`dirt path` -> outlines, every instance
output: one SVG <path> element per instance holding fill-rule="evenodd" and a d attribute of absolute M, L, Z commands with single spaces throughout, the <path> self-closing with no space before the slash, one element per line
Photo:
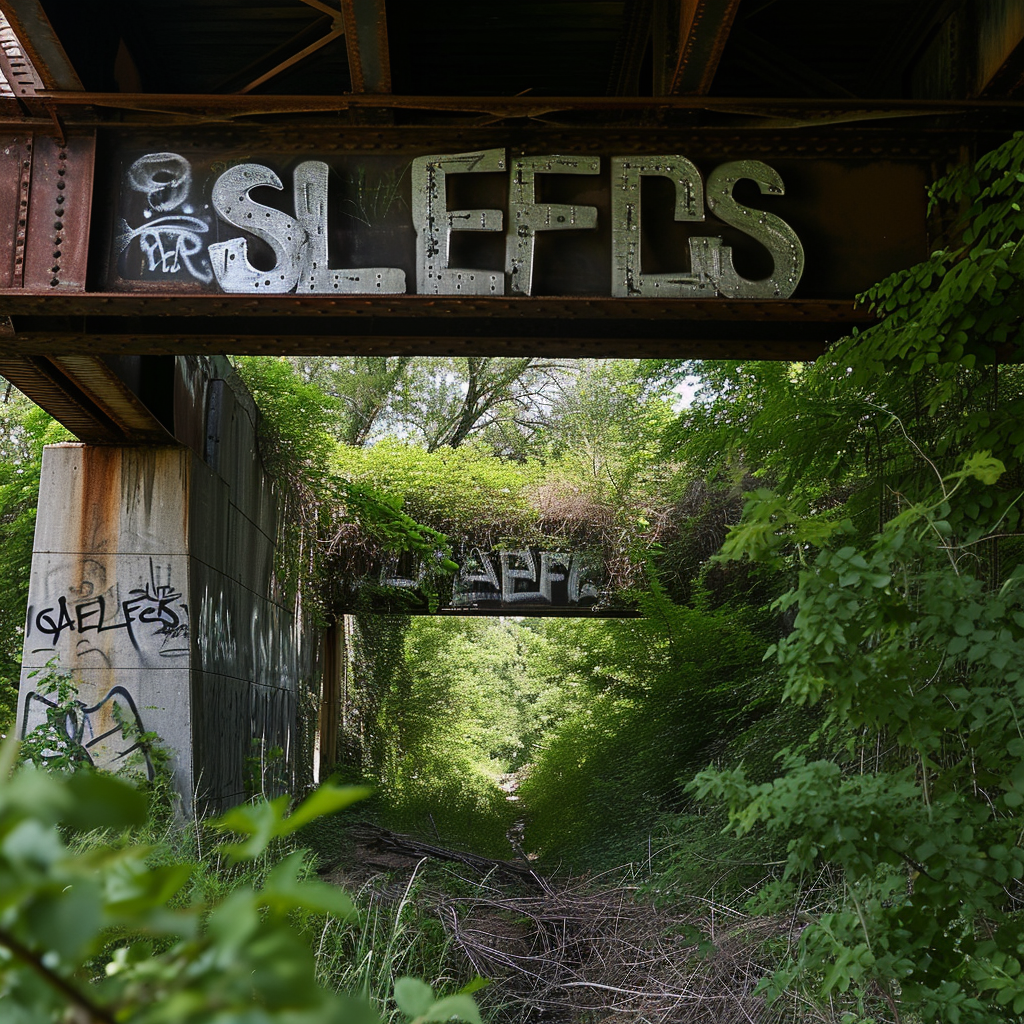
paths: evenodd
<path fill-rule="evenodd" d="M 705 900 L 683 900 L 671 907 L 656 906 L 633 873 L 625 869 L 589 878 L 547 879 L 525 865 L 444 849 L 373 826 L 361 825 L 353 829 L 354 846 L 345 866 L 332 871 L 327 878 L 354 891 L 370 886 L 384 899 L 400 899 L 425 858 L 448 865 L 452 885 L 439 885 L 436 872 L 416 894 L 418 909 L 434 915 L 473 971 L 494 983 L 483 995 L 485 1002 L 504 1002 L 507 1021 L 509 1004 L 518 1008 L 517 1019 L 568 1022 L 612 1020 L 650 1024 L 772 1024 L 795 1021 L 793 1006 L 768 1008 L 753 989 L 770 968 L 762 944 L 789 931 L 790 920 L 755 918 Z"/>

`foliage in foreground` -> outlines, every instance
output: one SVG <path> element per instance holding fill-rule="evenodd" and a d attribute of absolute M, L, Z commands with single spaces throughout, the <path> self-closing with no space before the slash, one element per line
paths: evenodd
<path fill-rule="evenodd" d="M 318 985 L 311 926 L 355 917 L 352 900 L 337 887 L 309 879 L 303 850 L 276 856 L 258 887 L 231 883 L 216 891 L 195 886 L 195 864 L 156 855 L 153 846 L 135 844 L 127 830 L 143 825 L 147 812 L 147 798 L 125 781 L 90 770 L 58 775 L 27 767 L 14 770 L 17 745 L 9 740 L 0 751 L 0 995 L 6 1024 L 28 1024 L 63 1019 L 140 1024 L 373 1024 L 380 1018 L 362 994 L 341 994 Z M 237 807 L 212 824 L 215 830 L 240 837 L 218 851 L 227 864 L 245 865 L 265 857 L 272 842 L 290 835 L 320 815 L 336 812 L 365 795 L 364 789 L 325 786 L 287 814 L 288 798 Z M 396 980 L 393 995 L 400 1011 L 415 1024 L 458 1018 L 480 1024 L 477 1007 L 465 993 L 437 999 L 427 983 L 409 977 Z M 83 829 L 108 828 L 108 839 L 76 844 L 71 837 Z"/>

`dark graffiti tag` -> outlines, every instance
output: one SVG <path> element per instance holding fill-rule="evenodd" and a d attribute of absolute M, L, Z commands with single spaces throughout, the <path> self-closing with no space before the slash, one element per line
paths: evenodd
<path fill-rule="evenodd" d="M 59 596 L 56 606 L 50 606 L 37 610 L 29 608 L 29 628 L 50 638 L 52 647 L 56 647 L 65 631 L 83 636 L 93 632 L 99 634 L 122 629 L 136 650 L 141 651 L 140 643 L 155 637 L 159 639 L 159 654 L 164 657 L 184 656 L 188 654 L 188 608 L 181 600 L 183 595 L 168 583 L 159 582 L 151 561 L 151 579 L 141 587 L 130 590 L 128 598 L 118 601 L 109 601 L 105 595 L 91 596 L 69 603 L 66 596 Z"/>
<path fill-rule="evenodd" d="M 21 725 L 21 737 L 25 736 L 34 728 L 44 724 L 56 744 L 73 746 L 93 767 L 116 768 L 137 750 L 142 757 L 148 777 L 152 781 L 154 774 L 153 765 L 142 739 L 144 732 L 141 716 L 133 697 L 124 686 L 113 686 L 99 702 L 90 706 L 76 699 L 71 707 L 34 690 L 27 695 Z M 106 720 L 113 720 L 114 724 L 108 728 L 103 727 Z"/>

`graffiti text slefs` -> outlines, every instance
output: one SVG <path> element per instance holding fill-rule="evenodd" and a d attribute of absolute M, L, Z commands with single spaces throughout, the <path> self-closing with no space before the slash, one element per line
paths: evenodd
<path fill-rule="evenodd" d="M 784 194 L 783 180 L 775 170 L 758 160 L 731 161 L 712 170 L 706 184 L 695 164 L 677 154 L 645 157 L 611 156 L 611 294 L 616 297 L 701 298 L 788 298 L 795 290 L 804 270 L 804 249 L 791 226 L 774 214 L 738 203 L 733 193 L 737 182 L 751 180 L 766 197 Z M 150 275 L 185 272 L 204 284 L 215 280 L 224 292 L 256 294 L 400 294 L 407 291 L 405 271 L 396 267 L 330 268 L 328 240 L 328 164 L 317 160 L 301 161 L 292 172 L 292 215 L 259 202 L 250 195 L 257 188 L 285 189 L 279 174 L 264 164 L 244 161 L 222 171 L 213 182 L 210 203 L 217 218 L 249 235 L 213 241 L 203 250 L 203 235 L 215 235 L 213 213 L 197 215 L 188 201 L 192 180 L 191 165 L 177 153 L 154 153 L 138 158 L 126 171 L 126 192 L 146 195 L 145 223 L 133 229 L 124 218 L 116 244 L 120 256 L 138 237 Z M 537 201 L 535 180 L 546 175 L 598 175 L 602 158 L 552 155 L 506 158 L 505 148 L 466 153 L 422 155 L 411 162 L 411 214 L 416 236 L 416 292 L 437 295 L 532 295 L 537 232 L 594 230 L 597 226 L 597 207 Z M 674 185 L 674 221 L 703 223 L 707 211 L 769 252 L 774 270 L 764 279 L 750 280 L 737 273 L 732 250 L 718 234 L 693 234 L 675 272 L 643 273 L 641 266 L 641 179 L 664 177 Z M 448 209 L 446 177 L 453 174 L 501 174 L 508 179 L 508 220 L 501 209 Z M 506 230 L 505 268 L 477 269 L 450 265 L 452 232 L 493 232 Z M 269 270 L 258 267 L 249 259 L 252 239 L 266 245 L 274 260 Z M 152 217 L 173 210 L 173 216 Z"/>

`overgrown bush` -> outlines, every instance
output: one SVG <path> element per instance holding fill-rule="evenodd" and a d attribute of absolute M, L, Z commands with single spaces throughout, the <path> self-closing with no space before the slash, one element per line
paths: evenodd
<path fill-rule="evenodd" d="M 90 770 L 48 772 L 14 765 L 18 745 L 8 740 L 0 750 L 0 996 L 5 1024 L 30 1024 L 59 1019 L 140 1024 L 339 1024 L 373 1024 L 380 1019 L 365 990 L 352 985 L 347 995 L 317 981 L 328 980 L 312 947 L 318 940 L 321 954 L 330 924 L 354 919 L 354 904 L 340 888 L 310 879 L 306 854 L 287 845 L 287 838 L 319 815 L 338 812 L 366 794 L 358 788 L 322 787 L 288 814 L 288 797 L 238 807 L 212 823 L 188 828 L 166 816 L 149 817 L 146 794 L 121 779 Z M 411 977 L 389 978 L 387 997 L 397 1005 L 400 1017 L 423 1024 L 455 1018 L 481 1024 L 471 997 L 459 993 L 438 999 L 426 983 Z"/>
<path fill-rule="evenodd" d="M 576 689 L 577 711 L 547 738 L 519 790 L 528 813 L 527 846 L 551 859 L 581 866 L 613 864 L 645 856 L 653 826 L 663 812 L 680 810 L 686 803 L 682 788 L 686 780 L 714 752 L 724 749 L 730 737 L 770 710 L 777 691 L 770 674 L 758 666 L 763 644 L 744 623 L 742 614 L 732 610 L 717 611 L 674 605 L 654 582 L 652 592 L 638 600 L 643 618 L 557 622 L 550 627 L 558 640 L 564 674 L 563 685 Z"/>
<path fill-rule="evenodd" d="M 798 942 L 763 988 L 774 997 L 795 991 L 844 1006 L 850 1022 L 875 1019 L 881 1004 L 892 1018 L 970 1024 L 1019 1020 L 1024 1010 L 1024 916 L 1021 909 L 1024 820 L 1024 572 L 1020 563 L 1021 501 L 1024 496 L 1024 382 L 1019 368 L 997 365 L 1021 353 L 1024 263 L 1024 136 L 1020 136 L 934 188 L 933 199 L 958 205 L 963 217 L 948 247 L 872 289 L 867 297 L 884 317 L 876 327 L 843 343 L 806 375 L 818 392 L 836 393 L 859 418 L 832 426 L 849 440 L 842 457 L 870 450 L 874 477 L 844 503 L 824 502 L 793 478 L 753 494 L 723 553 L 797 568 L 797 584 L 781 603 L 795 613 L 793 631 L 774 647 L 789 702 L 822 708 L 823 724 L 810 740 L 824 739 L 831 757 L 800 743 L 783 750 L 775 778 L 754 782 L 741 766 L 703 772 L 695 792 L 725 805 L 739 834 L 760 826 L 788 836 L 783 877 L 761 891 L 759 907 L 767 912 L 799 906 L 804 919 Z M 778 463 L 809 458 L 796 432 L 776 449 Z"/>

